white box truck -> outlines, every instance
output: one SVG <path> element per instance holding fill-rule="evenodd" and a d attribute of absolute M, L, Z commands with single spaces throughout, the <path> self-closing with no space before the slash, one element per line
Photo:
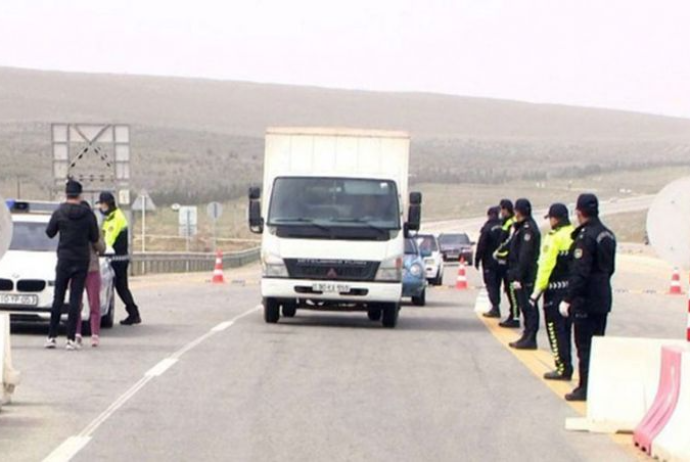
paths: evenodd
<path fill-rule="evenodd" d="M 419 229 L 421 218 L 421 193 L 408 195 L 409 156 L 410 138 L 405 132 L 320 128 L 272 128 L 266 133 L 263 189 L 251 188 L 249 192 L 249 224 L 252 231 L 262 235 L 261 253 L 262 275 L 261 289 L 266 323 L 277 323 L 281 315 L 292 318 L 298 309 L 366 311 L 370 319 L 392 328 L 397 324 L 402 288 L 404 240 L 408 233 Z"/>

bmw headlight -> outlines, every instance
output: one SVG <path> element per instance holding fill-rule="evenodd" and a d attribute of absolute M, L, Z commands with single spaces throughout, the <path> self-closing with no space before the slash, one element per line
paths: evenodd
<path fill-rule="evenodd" d="M 282 258 L 271 254 L 262 255 L 262 276 L 270 278 L 288 278 L 289 276 L 286 266 Z"/>
<path fill-rule="evenodd" d="M 423 268 L 419 264 L 415 263 L 416 264 L 411 265 L 409 269 L 409 272 L 412 276 L 417 277 L 421 276 L 423 272 Z"/>
<path fill-rule="evenodd" d="M 395 282 L 400 282 L 402 278 L 403 261 L 402 257 L 397 257 L 382 261 L 381 265 L 380 265 L 376 275 L 376 281 Z"/>

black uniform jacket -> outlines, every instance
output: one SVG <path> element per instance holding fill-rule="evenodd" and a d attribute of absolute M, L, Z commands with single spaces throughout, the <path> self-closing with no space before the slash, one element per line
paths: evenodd
<path fill-rule="evenodd" d="M 564 300 L 572 305 L 573 312 L 603 314 L 611 311 L 612 303 L 612 295 L 611 278 L 615 271 L 616 239 L 613 233 L 603 225 L 598 218 L 594 218 L 577 228 L 573 233 L 572 264 L 567 294 Z"/>

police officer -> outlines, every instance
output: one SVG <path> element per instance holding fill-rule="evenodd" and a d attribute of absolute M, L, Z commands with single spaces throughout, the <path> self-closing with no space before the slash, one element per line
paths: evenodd
<path fill-rule="evenodd" d="M 567 292 L 560 306 L 560 312 L 565 317 L 573 319 L 575 344 L 578 349 L 580 385 L 564 397 L 569 401 L 585 401 L 587 397 L 589 366 L 592 341 L 593 336 L 605 336 L 608 315 L 612 306 L 612 297 L 611 278 L 615 271 L 616 239 L 613 233 L 603 225 L 599 218 L 599 206 L 597 197 L 592 194 L 583 194 L 578 197 L 576 211 L 580 225 L 574 232 L 573 259 Z"/>
<path fill-rule="evenodd" d="M 129 242 L 128 231 L 128 223 L 124 214 L 117 206 L 113 194 L 109 192 L 102 192 L 99 197 L 99 208 L 104 216 L 103 225 L 106 246 L 113 251 L 115 256 L 111 264 L 115 274 L 115 288 L 126 309 L 128 316 L 119 323 L 125 325 L 141 324 L 141 317 L 128 285 L 128 269 L 129 263 L 128 246 Z"/>
<path fill-rule="evenodd" d="M 555 370 L 545 373 L 544 378 L 548 380 L 571 380 L 573 372 L 571 353 L 571 335 L 572 325 L 570 319 L 562 316 L 559 312 L 559 306 L 565 295 L 570 274 L 571 250 L 573 241 L 572 234 L 575 228 L 570 224 L 569 213 L 566 205 L 559 203 L 555 203 L 550 206 L 548 213 L 544 218 L 550 221 L 551 230 L 544 238 L 539 260 L 536 284 L 530 300 L 535 307 L 543 293 L 543 307 L 548 338 L 555 362 Z"/>
<path fill-rule="evenodd" d="M 490 207 L 487 212 L 487 220 L 480 232 L 480 236 L 477 245 L 474 262 L 477 270 L 482 266 L 483 278 L 492 308 L 484 316 L 490 318 L 500 318 L 501 284 L 501 275 L 499 274 L 498 261 L 492 256 L 499 246 L 503 235 L 502 226 L 502 222 L 499 218 L 499 207 Z"/>
<path fill-rule="evenodd" d="M 75 181 L 69 180 L 66 185 L 66 201 L 53 213 L 46 229 L 47 236 L 52 239 L 59 234 L 59 241 L 57 251 L 58 260 L 56 270 L 53 305 L 52 303 L 49 332 L 44 348 L 52 349 L 56 348 L 56 340 L 67 288 L 70 287 L 67 332 L 67 350 L 76 350 L 80 348 L 75 339 L 81 305 L 90 259 L 91 245 L 99 241 L 99 233 L 96 219 L 91 210 L 81 204 L 82 185 Z"/>
<path fill-rule="evenodd" d="M 503 321 L 498 325 L 505 328 L 519 328 L 521 324 L 519 320 L 520 316 L 514 292 L 511 287 L 508 277 L 508 257 L 510 246 L 510 242 L 513 234 L 515 221 L 514 214 L 514 209 L 512 201 L 508 199 L 502 199 L 500 202 L 500 213 L 502 221 L 502 231 L 501 244 L 494 254 L 498 264 L 498 274 L 499 278 L 503 284 L 504 291 L 508 299 L 509 305 L 509 312 L 507 318 Z"/>
<path fill-rule="evenodd" d="M 524 328 L 522 336 L 519 340 L 510 343 L 511 347 L 517 349 L 537 349 L 537 344 L 536 338 L 539 326 L 539 313 L 535 305 L 530 302 L 530 296 L 533 290 L 536 278 L 541 236 L 538 226 L 532 217 L 532 210 L 531 203 L 526 199 L 518 199 L 515 204 L 515 230 L 511 240 L 511 244 L 508 256 L 508 277 L 519 308 L 523 315 L 524 321 Z"/>

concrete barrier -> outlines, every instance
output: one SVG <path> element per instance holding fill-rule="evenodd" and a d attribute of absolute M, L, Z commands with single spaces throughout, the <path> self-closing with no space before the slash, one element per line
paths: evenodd
<path fill-rule="evenodd" d="M 633 437 L 636 446 L 651 456 L 653 443 L 656 438 L 666 426 L 675 411 L 680 394 L 681 376 L 681 359 L 684 349 L 680 347 L 662 347 L 661 366 L 659 384 L 655 399 L 651 407 L 634 432 Z"/>
<path fill-rule="evenodd" d="M 487 290 L 485 288 L 481 288 L 478 293 L 475 304 L 474 311 L 479 314 L 483 314 L 488 312 L 492 309 Z"/>
<path fill-rule="evenodd" d="M 20 383 L 20 373 L 13 368 L 11 354 L 10 329 L 10 323 L 9 314 L 0 314 L 0 382 L 1 387 L 0 405 L 9 403 L 15 388 Z"/>
<path fill-rule="evenodd" d="M 652 456 L 661 460 L 671 462 L 690 461 L 690 346 L 682 354 L 680 361 L 680 393 L 673 414 L 664 427 L 652 442 Z"/>
<path fill-rule="evenodd" d="M 627 338 L 615 337 L 595 337 L 593 341 L 588 392 L 587 414 L 585 418 L 566 419 L 566 430 L 587 431 L 598 433 L 632 432 L 644 418 L 654 402 L 659 384 L 661 365 L 661 351 L 664 346 L 686 346 L 687 342 L 680 340 Z"/>

